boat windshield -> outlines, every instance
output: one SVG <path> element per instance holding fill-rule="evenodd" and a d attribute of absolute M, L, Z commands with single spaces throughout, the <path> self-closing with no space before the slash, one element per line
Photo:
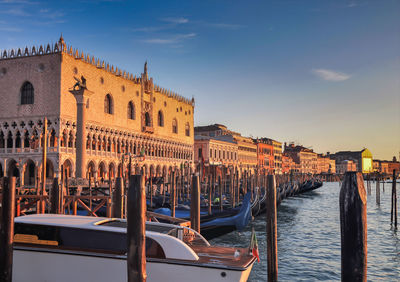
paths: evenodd
<path fill-rule="evenodd" d="M 158 223 L 146 222 L 146 231 L 150 231 L 165 234 L 179 239 L 189 245 L 197 245 L 210 246 L 206 239 L 201 235 L 192 229 L 186 227 L 169 224 Z M 101 226 L 124 228 L 127 228 L 127 222 L 122 220 L 112 219 L 113 220 L 101 221 L 95 224 Z"/>

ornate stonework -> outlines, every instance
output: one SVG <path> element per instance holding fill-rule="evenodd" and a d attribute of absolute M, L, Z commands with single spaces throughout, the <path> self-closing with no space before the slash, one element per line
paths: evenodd
<path fill-rule="evenodd" d="M 49 178 L 60 176 L 63 168 L 71 177 L 75 176 L 77 119 L 77 104 L 74 96 L 69 92 L 76 82 L 75 78 L 83 76 L 86 80 L 85 84 L 93 94 L 85 100 L 86 152 L 86 176 L 108 179 L 127 169 L 127 156 L 131 156 L 133 167 L 143 167 L 147 173 L 158 174 L 186 165 L 192 167 L 193 163 L 193 127 L 194 101 L 157 86 L 149 76 L 146 63 L 144 72 L 138 77 L 66 45 L 62 37 L 59 42 L 52 45 L 5 51 L 0 51 L 0 138 L 0 170 L 5 175 L 19 175 L 21 184 L 32 185 L 37 181 L 41 164 L 41 141 L 43 117 L 48 117 L 48 147 L 47 174 Z M 23 85 L 27 82 L 33 86 L 28 91 L 29 99 L 22 100 Z"/>

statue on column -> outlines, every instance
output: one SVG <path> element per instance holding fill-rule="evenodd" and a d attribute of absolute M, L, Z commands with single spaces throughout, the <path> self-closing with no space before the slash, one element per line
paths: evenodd
<path fill-rule="evenodd" d="M 82 74 L 81 79 L 80 79 L 76 77 L 73 78 L 77 81 L 75 84 L 72 88 L 73 90 L 77 90 L 78 91 L 83 89 L 87 89 L 86 84 L 86 80 L 84 76 Z"/>

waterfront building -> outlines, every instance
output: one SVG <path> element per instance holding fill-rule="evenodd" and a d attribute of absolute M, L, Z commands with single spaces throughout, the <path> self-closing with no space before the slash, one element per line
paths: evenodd
<path fill-rule="evenodd" d="M 241 134 L 233 131 L 228 130 L 226 126 L 218 124 L 203 126 L 199 126 L 195 127 L 195 135 L 206 136 L 212 137 L 219 140 L 236 143 L 238 147 L 238 163 L 237 165 L 240 173 L 246 172 L 255 173 L 257 169 L 257 146 L 252 139 L 247 137 L 241 136 Z"/>
<path fill-rule="evenodd" d="M 296 164 L 290 156 L 284 153 L 282 155 L 282 173 L 285 174 L 291 173 L 291 171 L 296 172 Z"/>
<path fill-rule="evenodd" d="M 193 125 L 194 101 L 178 95 L 157 85 L 149 75 L 146 62 L 143 73 L 135 76 L 69 46 L 61 38 L 55 45 L 51 45 L 0 52 L 0 167 L 2 175 L 20 176 L 21 184 L 32 185 L 41 170 L 43 118 L 48 117 L 48 129 L 47 174 L 48 178 L 59 177 L 62 172 L 72 177 L 78 174 L 75 170 L 76 164 L 83 163 L 79 168 L 79 177 L 111 178 L 123 172 L 123 156 L 131 156 L 133 160 L 133 168 L 142 169 L 147 173 L 159 174 L 173 168 L 178 168 L 185 164 L 189 167 L 193 162 L 193 150 L 194 138 Z M 77 133 L 80 129 L 86 134 L 81 137 L 84 141 L 77 145 Z M 84 93 L 81 98 L 72 94 L 77 92 L 76 87 Z M 77 108 L 81 111 L 81 120 L 77 121 Z"/>
<path fill-rule="evenodd" d="M 262 170 L 267 174 L 273 174 L 274 172 L 274 152 L 273 154 L 274 148 L 272 144 L 273 143 L 262 139 L 253 139 L 257 146 L 257 150 L 258 168 Z"/>
<path fill-rule="evenodd" d="M 291 157 L 296 164 L 297 168 L 296 167 L 296 172 L 304 174 L 313 174 L 317 173 L 317 153 L 313 152 L 313 150 L 299 145 L 296 145 L 296 146 L 292 143 L 287 146 L 285 142 L 285 146 L 284 153 Z"/>
<path fill-rule="evenodd" d="M 335 174 L 336 172 L 336 161 L 333 159 L 329 159 L 329 166 L 330 172 L 328 173 Z"/>
<path fill-rule="evenodd" d="M 273 139 L 263 137 L 265 138 L 260 138 L 261 142 L 272 145 L 273 149 L 273 159 L 274 163 L 273 168 L 273 172 L 276 174 L 281 174 L 282 172 L 282 143 Z"/>
<path fill-rule="evenodd" d="M 238 145 L 232 141 L 228 141 L 217 139 L 215 137 L 196 135 L 194 142 L 194 160 L 196 165 L 201 166 L 203 161 L 205 167 L 209 167 L 212 168 L 213 166 L 220 167 L 227 169 L 233 169 L 237 170 L 238 160 Z"/>
<path fill-rule="evenodd" d="M 344 160 L 336 164 L 336 173 L 339 174 L 343 174 L 349 171 L 357 171 L 357 163 L 352 160 Z"/>
<path fill-rule="evenodd" d="M 359 151 L 342 151 L 332 154 L 328 154 L 328 157 L 335 160 L 337 162 L 335 163 L 340 163 L 344 161 L 345 160 L 352 160 L 356 165 L 356 171 L 358 171 L 364 173 L 368 173 L 373 172 L 373 165 L 372 154 L 368 149 L 364 148 L 363 150 Z"/>
<path fill-rule="evenodd" d="M 392 174 L 394 169 L 395 170 L 399 173 L 400 167 L 400 163 L 398 162 L 397 161 L 395 157 L 394 157 L 392 161 L 382 160 L 373 160 L 373 171 L 375 172 L 387 174 Z"/>
<path fill-rule="evenodd" d="M 335 160 L 331 160 L 330 158 L 325 155 L 321 154 L 317 154 L 317 174 L 320 174 L 335 173 L 336 170 L 335 165 Z"/>

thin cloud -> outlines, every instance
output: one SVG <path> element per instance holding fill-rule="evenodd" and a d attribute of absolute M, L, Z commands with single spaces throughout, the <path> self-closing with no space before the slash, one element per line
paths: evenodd
<path fill-rule="evenodd" d="M 39 2 L 32 1 L 26 0 L 0 0 L 0 4 L 39 4 Z"/>
<path fill-rule="evenodd" d="M 204 25 L 208 27 L 222 29 L 235 30 L 240 29 L 246 26 L 238 24 L 220 23 L 204 23 Z"/>
<path fill-rule="evenodd" d="M 21 28 L 13 27 L 0 27 L 0 31 L 7 32 L 22 32 L 23 30 Z"/>
<path fill-rule="evenodd" d="M 142 40 L 142 42 L 152 44 L 175 44 L 180 42 L 186 39 L 188 39 L 196 37 L 198 35 L 195 33 L 190 33 L 186 34 L 182 34 L 174 35 L 173 37 L 169 38 L 153 38 Z"/>
<path fill-rule="evenodd" d="M 185 24 L 189 22 L 189 19 L 182 17 L 166 17 L 168 18 L 163 18 L 159 20 L 170 23 L 179 24 Z"/>
<path fill-rule="evenodd" d="M 26 12 L 21 8 L 10 8 L 12 9 L 8 9 L 0 11 L 1 14 L 4 14 L 14 16 L 18 16 L 23 17 L 30 16 L 30 14 Z"/>
<path fill-rule="evenodd" d="M 324 80 L 329 81 L 343 81 L 348 80 L 351 76 L 347 74 L 341 72 L 337 72 L 332 70 L 324 69 L 313 69 L 312 72 L 315 75 Z"/>

